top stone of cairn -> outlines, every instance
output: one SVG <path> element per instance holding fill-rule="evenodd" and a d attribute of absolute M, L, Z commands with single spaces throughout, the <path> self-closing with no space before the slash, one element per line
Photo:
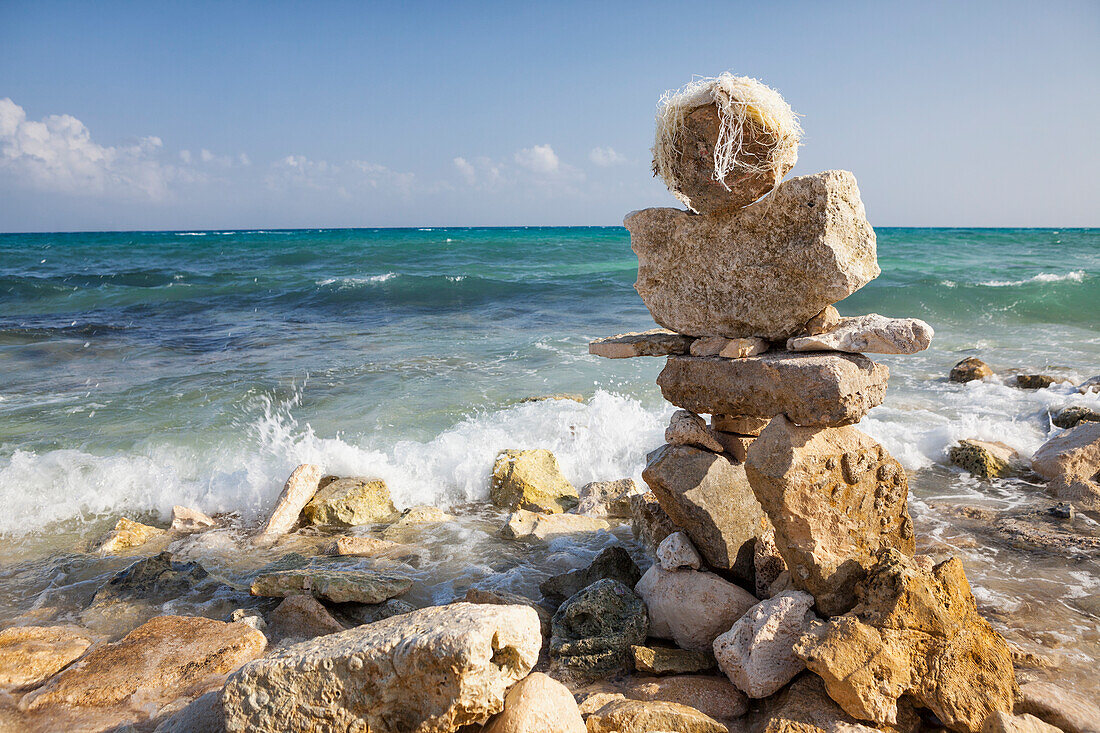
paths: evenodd
<path fill-rule="evenodd" d="M 679 90 L 666 92 L 659 103 L 656 138 L 653 150 L 653 171 L 664 180 L 671 192 L 689 208 L 700 214 L 720 213 L 747 206 L 772 190 L 794 166 L 802 131 L 795 113 L 779 93 L 754 79 L 724 73 L 717 77 L 696 80 Z"/>

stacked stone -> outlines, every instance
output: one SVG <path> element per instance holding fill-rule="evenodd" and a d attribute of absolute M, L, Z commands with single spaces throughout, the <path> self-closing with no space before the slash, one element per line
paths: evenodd
<path fill-rule="evenodd" d="M 854 175 L 833 170 L 784 181 L 762 199 L 741 208 L 719 203 L 710 162 L 717 140 L 693 141 L 681 157 L 675 192 L 693 211 L 659 207 L 633 212 L 624 220 L 640 263 L 635 287 L 661 329 L 602 338 L 590 344 L 590 353 L 610 358 L 656 356 L 668 359 L 657 380 L 665 400 L 678 407 L 665 434 L 666 443 L 649 455 L 643 478 L 672 526 L 653 537 L 652 520 L 641 534 L 656 543 L 676 528 L 637 587 L 650 612 L 650 635 L 670 638 L 683 648 L 712 650 L 732 682 L 753 698 L 773 695 L 806 667 L 820 676 L 830 697 L 852 717 L 882 726 L 898 724 L 898 699 L 905 695 L 952 729 L 976 733 L 995 711 L 1011 712 L 1017 689 L 1007 643 L 979 615 L 960 563 L 953 559 L 934 567 L 927 558 L 916 557 L 905 470 L 879 443 L 853 426 L 885 398 L 889 369 L 867 357 L 867 353 L 912 354 L 927 348 L 934 332 L 923 320 L 867 315 L 844 319 L 832 306 L 878 276 L 875 233 L 866 217 Z M 689 537 L 702 562 L 668 561 L 669 544 L 682 545 Z M 736 184 L 727 192 L 732 202 L 748 196 Z M 747 611 L 746 599 L 763 602 Z"/>

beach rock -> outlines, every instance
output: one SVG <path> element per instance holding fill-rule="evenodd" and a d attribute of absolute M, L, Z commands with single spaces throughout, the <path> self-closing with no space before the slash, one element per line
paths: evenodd
<path fill-rule="evenodd" d="M 673 414 L 664 435 L 666 442 L 672 445 L 680 445 L 691 446 L 719 453 L 723 451 L 723 446 L 711 433 L 705 421 L 697 415 L 686 410 L 679 410 Z"/>
<path fill-rule="evenodd" d="M 748 450 L 756 436 L 743 435 L 721 432 L 715 432 L 714 436 L 723 447 L 723 451 L 734 459 L 737 463 L 743 463 L 747 458 Z"/>
<path fill-rule="evenodd" d="M 794 651 L 794 646 L 808 629 L 814 617 L 811 609 L 815 600 L 809 594 L 798 591 L 788 591 L 760 603 L 750 609 L 725 633 L 716 638 L 713 645 L 714 655 L 720 668 L 737 688 L 753 699 L 768 697 L 783 687 L 805 668 L 805 664 Z"/>
<path fill-rule="evenodd" d="M 1014 384 L 1017 388 L 1032 390 L 1042 389 L 1047 388 L 1056 383 L 1064 381 L 1048 375 L 1034 374 L 1021 374 L 1016 376 Z"/>
<path fill-rule="evenodd" d="M 318 490 L 301 511 L 306 523 L 323 526 L 348 527 L 384 521 L 391 518 L 396 512 L 389 490 L 384 480 L 376 478 L 351 477 L 334 479 Z"/>
<path fill-rule="evenodd" d="M 609 578 L 619 581 L 629 588 L 633 588 L 641 576 L 639 569 L 625 548 L 620 545 L 615 545 L 600 552 L 591 564 L 587 567 L 552 576 L 540 584 L 539 589 L 546 597 L 556 601 L 567 599 L 598 580 Z"/>
<path fill-rule="evenodd" d="M 1049 482 L 1047 486 L 1048 493 L 1055 498 L 1065 501 L 1072 502 L 1074 506 L 1084 511 L 1100 512 L 1100 482 L 1096 479 L 1084 479 L 1067 475 L 1062 475 Z"/>
<path fill-rule="evenodd" d="M 667 647 L 636 646 L 631 646 L 631 652 L 635 669 L 641 672 L 658 675 L 681 674 L 688 674 L 705 671 L 711 669 L 715 666 L 714 660 L 708 655 L 701 652 Z"/>
<path fill-rule="evenodd" d="M 116 554 L 124 550 L 141 546 L 152 539 L 167 536 L 167 532 L 162 529 L 147 525 L 122 517 L 110 531 L 96 542 L 94 546 L 94 551 L 101 555 Z"/>
<path fill-rule="evenodd" d="M 170 552 L 163 552 L 154 556 L 138 560 L 116 574 L 98 589 L 92 600 L 91 609 L 126 600 L 137 599 L 151 603 L 165 603 L 176 599 L 201 585 L 217 585 L 217 581 L 210 579 L 207 572 L 199 563 L 178 561 Z"/>
<path fill-rule="evenodd" d="M 1089 378 L 1078 387 L 1078 393 L 1085 394 L 1100 392 L 1100 375 Z"/>
<path fill-rule="evenodd" d="M 657 559 L 662 568 L 666 570 L 675 570 L 681 568 L 689 568 L 697 570 L 702 567 L 702 559 L 686 534 L 678 531 L 671 534 L 662 541 L 656 552 Z"/>
<path fill-rule="evenodd" d="M 269 546 L 296 525 L 305 506 L 319 489 L 324 473 L 322 467 L 312 464 L 302 464 L 296 467 L 286 482 L 273 510 L 265 524 L 254 537 L 254 542 L 260 546 Z"/>
<path fill-rule="evenodd" d="M 329 607 L 333 615 L 342 623 L 351 627 L 374 623 L 382 620 L 416 611 L 416 607 L 405 601 L 396 598 L 392 598 L 377 604 L 351 603 L 345 603 L 335 604 Z"/>
<path fill-rule="evenodd" d="M 711 427 L 714 431 L 754 437 L 759 435 L 769 422 L 769 418 L 763 418 L 740 415 L 734 415 L 712 414 L 711 419 Z"/>
<path fill-rule="evenodd" d="M 676 525 L 660 505 L 655 495 L 651 490 L 640 494 L 631 496 L 631 525 L 634 536 L 647 548 L 654 552 L 659 545 L 669 534 L 678 530 Z"/>
<path fill-rule="evenodd" d="M 324 605 L 320 603 L 310 595 L 301 594 L 286 597 L 269 615 L 269 625 L 274 635 L 280 638 L 291 638 L 308 639 L 345 630 L 344 625 L 337 621 Z"/>
<path fill-rule="evenodd" d="M 789 584 L 789 573 L 786 564 L 775 543 L 774 528 L 769 524 L 768 528 L 757 537 L 754 549 L 755 587 L 757 598 L 770 598 L 777 593 L 772 591 L 782 576 Z"/>
<path fill-rule="evenodd" d="M 630 588 L 613 579 L 602 579 L 588 586 L 567 600 L 553 616 L 549 650 L 554 676 L 580 681 L 598 679 L 610 673 L 630 667 L 631 646 L 644 644 L 649 628 L 645 604 Z"/>
<path fill-rule="evenodd" d="M 220 688 L 201 695 L 173 713 L 164 716 L 152 733 L 225 733 L 225 725 L 220 696 Z"/>
<path fill-rule="evenodd" d="M 813 336 L 825 333 L 832 330 L 840 324 L 842 318 L 836 308 L 832 305 L 828 305 L 819 313 L 808 321 L 807 321 L 799 335 L 804 336 Z"/>
<path fill-rule="evenodd" d="M 678 675 L 656 679 L 638 679 L 630 683 L 626 689 L 627 698 L 651 701 L 655 700 L 685 705 L 722 722 L 732 721 L 744 715 L 747 710 L 746 697 L 724 678 L 716 676 L 700 675 Z"/>
<path fill-rule="evenodd" d="M 573 514 L 546 514 L 519 509 L 511 514 L 501 532 L 502 536 L 508 539 L 531 541 L 535 540 L 544 541 L 557 536 L 580 533 L 586 533 L 610 529 L 610 524 L 605 520 L 595 517 Z"/>
<path fill-rule="evenodd" d="M 620 480 L 591 482 L 583 486 L 579 492 L 580 500 L 577 506 L 573 511 L 578 514 L 619 518 L 631 518 L 631 497 L 642 492 L 632 478 L 625 478 Z"/>
<path fill-rule="evenodd" d="M 1052 480 L 1060 476 L 1084 479 L 1090 479 L 1100 473 L 1100 422 L 1084 422 L 1051 438 L 1036 451 L 1031 460 L 1032 470 L 1045 479 Z"/>
<path fill-rule="evenodd" d="M 482 733 L 585 733 L 586 727 L 572 693 L 561 683 L 544 674 L 536 672 L 529 675 L 514 685 L 508 692 L 505 698 L 503 712 L 482 729 Z"/>
<path fill-rule="evenodd" d="M 7 628 L 0 632 L 0 688 L 22 690 L 36 687 L 77 659 L 91 646 L 92 640 L 84 633 L 75 627 L 57 626 L 47 627 L 33 626 Z"/>
<path fill-rule="evenodd" d="M 614 359 L 649 356 L 656 357 L 688 353 L 694 337 L 682 335 L 663 328 L 656 328 L 647 331 L 621 334 L 595 340 L 589 343 L 589 354 Z"/>
<path fill-rule="evenodd" d="M 890 318 L 874 313 L 850 318 L 843 318 L 831 329 L 809 336 L 799 336 L 788 339 L 786 349 L 794 352 L 831 350 L 854 353 L 912 354 L 927 349 L 934 334 L 932 327 L 922 320 L 914 318 Z"/>
<path fill-rule="evenodd" d="M 1068 733 L 1097 733 L 1100 729 L 1100 703 L 1083 695 L 1044 681 L 1031 681 L 1020 685 L 1019 697 L 1015 712 L 1019 714 L 1030 714 Z"/>
<path fill-rule="evenodd" d="M 758 602 L 752 594 L 712 573 L 687 569 L 668 571 L 655 564 L 649 568 L 635 587 L 637 594 L 644 600 L 649 616 L 649 634 L 655 638 L 672 640 L 681 648 L 710 654 L 715 638 L 726 631 L 750 608 Z"/>
<path fill-rule="evenodd" d="M 813 675 L 802 675 L 778 695 L 767 711 L 767 715 L 755 729 L 759 733 L 878 733 L 878 729 L 861 724 L 842 710 L 828 695 L 820 678 Z"/>
<path fill-rule="evenodd" d="M 1032 551 L 1040 551 L 1055 554 L 1067 559 L 1079 559 L 1091 557 L 1100 557 L 1100 537 L 1087 535 L 1077 531 L 1066 531 L 1058 527 L 1059 522 L 1047 511 L 1040 512 L 1028 512 L 1012 516 L 1001 517 L 993 522 L 993 529 L 1015 546 Z M 1086 497 L 1078 497 L 1083 509 L 1089 510 L 1090 506 Z M 1072 506 L 1068 506 L 1068 513 L 1072 515 Z M 1096 485 L 1098 494 L 1100 494 L 1100 485 Z"/>
<path fill-rule="evenodd" d="M 635 286 L 657 323 L 677 332 L 696 336 L 757 337 L 776 341 L 793 335 L 825 307 L 846 297 L 880 274 L 876 260 L 875 233 L 866 219 L 854 176 L 846 171 L 831 171 L 786 180 L 763 203 L 720 217 L 699 217 L 682 210 L 661 208 L 632 212 L 624 221 L 640 263 Z"/>
<path fill-rule="evenodd" d="M 813 594 L 819 614 L 830 617 L 847 611 L 855 604 L 854 589 L 883 550 L 891 548 L 912 556 L 915 544 L 912 522 L 907 509 L 908 484 L 904 469 L 877 442 L 853 427 L 821 429 L 796 427 L 783 417 L 775 417 L 753 444 L 745 466 L 749 483 L 774 527 L 776 545 L 790 571 L 793 587 Z"/>
<path fill-rule="evenodd" d="M 522 404 L 546 401 L 571 401 L 579 403 L 583 403 L 585 399 L 583 395 L 575 393 L 557 393 L 545 395 L 529 396 L 518 401 Z"/>
<path fill-rule="evenodd" d="M 744 466 L 729 461 L 725 456 L 687 446 L 666 445 L 650 454 L 643 477 L 672 521 L 690 537 L 695 546 L 712 568 L 731 571 L 737 578 L 751 581 L 753 574 L 753 553 L 755 538 L 766 526 L 761 509 L 746 478 Z"/>
<path fill-rule="evenodd" d="M 1061 729 L 1048 724 L 1029 714 L 1015 715 L 1002 711 L 996 711 L 986 720 L 981 733 L 1061 733 Z"/>
<path fill-rule="evenodd" d="M 507 509 L 521 509 L 545 513 L 565 512 L 575 506 L 579 499 L 577 491 L 561 472 L 554 454 L 546 449 L 527 450 L 504 450 L 498 454 L 494 465 L 490 488 L 490 499 L 494 505 Z"/>
<path fill-rule="evenodd" d="M 180 532 L 198 532 L 216 526 L 215 520 L 199 510 L 179 505 L 175 505 L 172 510 L 171 531 Z"/>
<path fill-rule="evenodd" d="M 731 360 L 712 357 L 671 356 L 657 380 L 665 399 L 673 404 L 696 413 L 746 415 L 764 419 L 783 414 L 796 424 L 807 426 L 839 426 L 858 422 L 871 408 L 880 405 L 885 395 L 889 369 L 859 354 L 770 352 L 760 356 Z"/>
<path fill-rule="evenodd" d="M 1100 413 L 1090 408 L 1082 406 L 1071 406 L 1062 409 L 1055 414 L 1051 421 L 1054 426 L 1065 429 L 1074 427 L 1081 422 L 1100 422 Z"/>
<path fill-rule="evenodd" d="M 586 722 L 588 733 L 653 733 L 665 731 L 680 733 L 729 733 L 726 726 L 694 708 L 675 703 L 656 700 L 646 701 L 625 699 L 611 701 L 589 716 Z"/>
<path fill-rule="evenodd" d="M 434 506 L 424 505 L 418 505 L 404 509 L 398 519 L 382 531 L 383 538 L 389 541 L 408 542 L 413 541 L 425 531 L 425 525 L 433 525 L 453 521 L 457 518 Z"/>
<path fill-rule="evenodd" d="M 949 381 L 962 383 L 985 379 L 993 375 L 992 369 L 985 363 L 975 357 L 968 357 L 955 365 L 951 370 L 949 376 Z"/>
<path fill-rule="evenodd" d="M 897 723 L 897 698 L 908 694 L 920 706 L 929 708 L 947 728 L 968 733 L 978 733 L 993 711 L 1013 711 L 1017 688 L 1010 651 L 1003 638 L 980 616 L 960 561 L 953 557 L 928 570 L 896 550 L 888 549 L 860 586 L 860 602 L 850 614 L 832 619 L 803 637 L 795 649 L 811 670 L 823 678 L 830 696 L 850 715 L 880 724 Z"/>
<path fill-rule="evenodd" d="M 552 614 L 533 600 L 516 594 L 503 591 L 475 588 L 468 588 L 464 598 L 465 602 L 494 605 L 525 605 L 533 609 L 539 617 L 542 635 L 547 638 L 551 635 L 551 626 Z"/>
<path fill-rule="evenodd" d="M 1006 478 L 1022 475 L 1027 469 L 1027 465 L 1015 450 L 1003 443 L 967 439 L 950 448 L 948 454 L 950 462 L 975 476 L 983 478 Z"/>
<path fill-rule="evenodd" d="M 374 537 L 341 535 L 333 539 L 330 545 L 326 547 L 326 554 L 340 556 L 358 556 L 371 557 L 401 552 L 408 549 L 406 545 L 388 540 Z"/>
<path fill-rule="evenodd" d="M 691 345 L 689 353 L 694 356 L 719 356 L 725 358 L 742 358 L 763 353 L 770 348 L 770 343 L 766 340 L 755 337 L 750 337 L 730 339 L 723 336 L 707 336 L 695 340 Z"/>
<path fill-rule="evenodd" d="M 267 626 L 267 622 L 259 612 L 252 608 L 237 608 L 232 611 L 227 618 L 227 622 L 244 624 L 254 629 L 262 632 L 266 632 Z"/>
<path fill-rule="evenodd" d="M 460 603 L 427 608 L 287 647 L 266 658 L 251 662 L 228 680 L 222 694 L 227 730 L 269 733 L 290 730 L 368 730 L 379 733 L 443 733 L 486 722 L 487 718 L 503 709 L 506 689 L 527 675 L 538 658 L 541 641 L 537 615 L 527 606 L 499 606 Z"/>
<path fill-rule="evenodd" d="M 303 594 L 309 594 L 338 603 L 350 602 L 377 604 L 406 592 L 412 586 L 412 578 L 388 572 L 369 570 L 331 570 L 315 568 L 301 568 L 260 574 L 251 583 L 250 591 L 254 596 L 281 597 Z"/>
<path fill-rule="evenodd" d="M 107 709 L 118 710 L 123 717 L 136 721 L 147 719 L 150 712 L 190 690 L 215 682 L 262 653 L 267 643 L 263 634 L 242 624 L 232 624 L 199 617 L 159 616 L 143 624 L 119 641 L 98 647 L 22 700 L 21 707 L 29 711 L 60 712 L 66 709 L 98 714 Z"/>

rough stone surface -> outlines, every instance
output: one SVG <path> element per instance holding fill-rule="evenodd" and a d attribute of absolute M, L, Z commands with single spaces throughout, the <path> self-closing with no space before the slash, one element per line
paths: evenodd
<path fill-rule="evenodd" d="M 681 704 L 657 700 L 645 701 L 624 699 L 611 701 L 589 716 L 586 722 L 588 733 L 656 733 L 666 731 L 680 733 L 729 733 L 726 726 L 696 709 Z"/>
<path fill-rule="evenodd" d="M 1071 406 L 1062 409 L 1053 416 L 1051 421 L 1054 426 L 1065 429 L 1071 428 L 1082 422 L 1100 422 L 1100 412 L 1084 406 Z"/>
<path fill-rule="evenodd" d="M 842 318 L 836 308 L 832 305 L 828 305 L 819 313 L 807 321 L 799 335 L 806 336 L 813 336 L 828 332 L 840 324 Z"/>
<path fill-rule="evenodd" d="M 1019 699 L 1015 712 L 1022 714 L 1030 714 L 1069 733 L 1100 733 L 1100 703 L 1084 696 L 1047 682 L 1039 681 L 1032 681 L 1021 685 Z"/>
<path fill-rule="evenodd" d="M 255 543 L 261 546 L 270 546 L 282 535 L 289 531 L 298 521 L 303 509 L 317 491 L 324 474 L 322 467 L 312 464 L 300 464 L 292 473 L 285 484 L 273 510 L 265 524 L 255 536 Z"/>
<path fill-rule="evenodd" d="M 179 505 L 174 505 L 172 511 L 172 518 L 170 526 L 170 530 L 178 532 L 196 532 L 216 526 L 215 520 L 199 510 Z"/>
<path fill-rule="evenodd" d="M 608 578 L 616 580 L 631 588 L 637 583 L 641 576 L 639 569 L 625 548 L 620 545 L 615 545 L 600 552 L 591 564 L 587 567 L 552 576 L 540 584 L 539 589 L 548 598 L 559 601 L 569 598 L 596 581 Z"/>
<path fill-rule="evenodd" d="M 576 702 L 568 689 L 559 682 L 544 674 L 536 672 L 519 681 L 508 692 L 505 698 L 503 711 L 482 729 L 482 733 L 585 733 L 586 729 Z"/>
<path fill-rule="evenodd" d="M 507 539 L 534 541 L 544 541 L 557 536 L 579 533 L 585 533 L 610 529 L 610 523 L 597 517 L 573 514 L 547 514 L 519 509 L 511 514 L 500 533 Z"/>
<path fill-rule="evenodd" d="M 1061 729 L 1046 723 L 1034 716 L 1029 714 L 1013 715 L 1003 711 L 996 711 L 986 720 L 981 733 L 1060 733 Z"/>
<path fill-rule="evenodd" d="M 646 331 L 628 333 L 602 338 L 589 343 L 589 354 L 614 359 L 649 356 L 654 357 L 688 353 L 694 337 L 682 335 L 663 328 L 657 328 Z"/>
<path fill-rule="evenodd" d="M 799 677 L 774 700 L 761 724 L 755 729 L 755 733 L 878 733 L 878 729 L 861 724 L 842 710 L 828 695 L 819 677 L 807 674 Z"/>
<path fill-rule="evenodd" d="M 391 518 L 396 512 L 385 481 L 378 478 L 349 477 L 337 479 L 328 483 L 318 490 L 302 510 L 304 521 L 314 525 L 344 527 L 360 525 L 383 521 Z"/>
<path fill-rule="evenodd" d="M 1013 449 L 1003 443 L 967 439 L 950 448 L 948 454 L 950 462 L 975 476 L 983 478 L 1005 478 L 1021 475 L 1027 468 L 1020 455 Z"/>
<path fill-rule="evenodd" d="M 808 426 L 839 426 L 858 422 L 872 408 L 882 403 L 886 392 L 889 369 L 861 355 L 836 353 L 794 353 L 785 351 L 732 360 L 710 357 L 670 357 L 657 382 L 665 399 L 673 404 L 696 413 L 736 414 L 764 418 L 784 414 L 796 424 Z"/>
<path fill-rule="evenodd" d="M 284 597 L 306 593 L 338 603 L 349 602 L 376 604 L 402 594 L 412 586 L 412 578 L 388 572 L 367 570 L 328 570 L 316 568 L 302 568 L 260 574 L 252 582 L 250 590 L 254 596 Z"/>
<path fill-rule="evenodd" d="M 657 675 L 686 674 L 705 671 L 711 669 L 715 666 L 715 662 L 709 655 L 696 651 L 665 647 L 631 646 L 631 652 L 633 657 L 634 667 L 638 671 Z"/>
<path fill-rule="evenodd" d="M 346 629 L 327 609 L 311 595 L 301 594 L 287 597 L 270 614 L 268 620 L 272 632 L 278 637 L 307 639 L 342 631 Z"/>
<path fill-rule="evenodd" d="M 1082 394 L 1086 394 L 1100 392 L 1100 375 L 1089 378 L 1078 387 L 1078 392 Z"/>
<path fill-rule="evenodd" d="M 326 549 L 326 554 L 340 556 L 361 556 L 370 557 L 402 551 L 406 546 L 396 542 L 374 537 L 341 535 L 335 538 Z"/>
<path fill-rule="evenodd" d="M 1085 479 L 1064 475 L 1056 478 L 1048 483 L 1047 490 L 1053 497 L 1065 501 L 1072 502 L 1074 506 L 1084 511 L 1100 512 L 1100 483 L 1095 479 Z"/>
<path fill-rule="evenodd" d="M 95 592 L 91 605 L 92 609 L 121 601 L 136 599 L 152 603 L 165 603 L 175 599 L 202 585 L 216 584 L 198 562 L 186 562 L 178 560 L 169 552 L 163 552 L 154 556 L 140 559 L 117 573 Z"/>
<path fill-rule="evenodd" d="M 672 417 L 664 435 L 666 442 L 672 445 L 682 445 L 691 446 L 715 452 L 723 452 L 723 446 L 711 432 L 705 420 L 699 416 L 686 410 L 677 410 Z"/>
<path fill-rule="evenodd" d="M 563 512 L 575 506 L 579 499 L 577 491 L 561 472 L 554 454 L 546 449 L 504 450 L 497 455 L 490 484 L 490 499 L 494 505 L 507 509 L 519 509 L 547 513 Z"/>
<path fill-rule="evenodd" d="M 699 675 L 678 675 L 656 679 L 639 679 L 629 684 L 626 689 L 627 697 L 632 699 L 651 700 L 658 700 L 686 705 L 722 722 L 732 721 L 747 713 L 747 701 L 744 695 L 725 679 L 719 676 Z"/>
<path fill-rule="evenodd" d="M 661 542 L 670 534 L 679 529 L 661 506 L 655 495 L 651 490 L 640 494 L 631 496 L 631 524 L 633 533 L 638 540 L 651 551 L 655 551 Z"/>
<path fill-rule="evenodd" d="M 712 414 L 711 419 L 711 427 L 716 431 L 749 436 L 758 436 L 769 422 L 769 418 L 764 418 L 741 415 L 734 415 Z"/>
<path fill-rule="evenodd" d="M 975 357 L 969 357 L 957 363 L 951 370 L 949 376 L 949 381 L 962 383 L 985 379 L 993 375 L 993 371 L 986 363 Z"/>
<path fill-rule="evenodd" d="M 1084 422 L 1048 440 L 1036 451 L 1031 460 L 1032 470 L 1049 481 L 1062 475 L 1089 480 L 1100 471 L 1100 422 Z"/>
<path fill-rule="evenodd" d="M 537 660 L 542 640 L 536 613 L 526 606 L 499 606 L 458 603 L 428 608 L 294 645 L 245 666 L 227 682 L 222 694 L 227 730 L 263 733 L 291 730 L 368 730 L 379 733 L 449 733 L 466 725 L 480 724 L 503 708 L 506 689 L 527 675 Z"/>
<path fill-rule="evenodd" d="M 1047 388 L 1056 383 L 1064 381 L 1053 376 L 1038 374 L 1021 374 L 1016 376 L 1014 384 L 1017 388 L 1034 390 Z"/>
<path fill-rule="evenodd" d="M 980 616 L 960 561 L 954 557 L 928 570 L 896 550 L 887 550 L 860 587 L 860 603 L 847 615 L 830 620 L 802 638 L 795 650 L 811 670 L 823 678 L 830 695 L 850 715 L 880 724 L 897 723 L 897 698 L 909 694 L 920 706 L 929 708 L 946 727 L 967 733 L 978 733 L 988 716 L 998 710 L 1012 712 L 1017 692 L 1011 653 L 1003 638 Z"/>
<path fill-rule="evenodd" d="M 174 713 L 164 716 L 152 733 L 225 733 L 224 717 L 222 712 L 220 689 L 210 691 L 198 697 Z"/>
<path fill-rule="evenodd" d="M 854 590 L 882 551 L 891 547 L 911 556 L 915 545 L 912 523 L 907 510 L 908 483 L 903 468 L 877 442 L 853 427 L 820 429 L 796 427 L 783 417 L 776 417 L 754 442 L 745 465 L 749 482 L 775 529 L 775 543 L 788 568 L 794 587 L 814 595 L 818 612 L 826 617 L 850 610 L 856 601 Z"/>
<path fill-rule="evenodd" d="M 725 358 L 742 358 L 756 355 L 766 352 L 770 347 L 770 342 L 764 339 L 752 337 L 730 339 L 723 336 L 711 336 L 695 339 L 688 352 L 694 356 L 719 356 Z"/>
<path fill-rule="evenodd" d="M 814 617 L 811 610 L 814 600 L 809 594 L 798 591 L 788 591 L 760 603 L 750 609 L 725 633 L 715 639 L 713 649 L 718 665 L 734 685 L 750 697 L 755 698 L 767 697 L 778 691 L 805 668 L 805 663 L 794 653 L 794 646 L 808 629 Z"/>
<path fill-rule="evenodd" d="M 548 638 L 551 634 L 551 626 L 552 614 L 533 600 L 513 593 L 479 588 L 468 588 L 464 598 L 465 602 L 494 605 L 525 605 L 533 609 L 538 615 L 543 636 Z"/>
<path fill-rule="evenodd" d="M 620 518 L 629 518 L 631 514 L 631 497 L 642 492 L 632 478 L 625 478 L 611 481 L 601 481 L 586 483 L 579 491 L 580 501 L 573 511 L 579 514 Z"/>
<path fill-rule="evenodd" d="M 753 574 L 753 551 L 756 537 L 765 527 L 763 513 L 747 480 L 744 467 L 728 460 L 725 456 L 687 446 L 666 446 L 650 454 L 643 476 L 665 511 L 677 526 L 687 533 L 698 550 L 712 568 L 731 571 L 737 578 L 751 581 Z"/>
<path fill-rule="evenodd" d="M 711 654 L 714 639 L 726 631 L 750 608 L 758 602 L 752 594 L 712 573 L 684 569 L 668 572 L 655 563 L 643 576 L 634 589 L 644 601 L 649 615 L 649 634 L 655 638 L 670 639 L 682 648 Z"/>
<path fill-rule="evenodd" d="M 831 350 L 854 353 L 911 354 L 927 349 L 931 342 L 934 332 L 931 326 L 922 320 L 914 318 L 889 318 L 875 313 L 862 316 L 841 319 L 837 325 L 826 331 L 810 336 L 799 336 L 788 339 L 786 346 L 791 352 Z"/>
<path fill-rule="evenodd" d="M 407 542 L 413 541 L 425 531 L 426 525 L 431 525 L 454 521 L 456 517 L 435 506 L 425 505 L 418 505 L 404 509 L 397 520 L 383 530 L 383 538 L 390 541 Z"/>
<path fill-rule="evenodd" d="M 674 532 L 664 539 L 658 547 L 656 554 L 659 563 L 663 569 L 671 571 L 681 568 L 688 568 L 699 570 L 702 566 L 702 559 L 686 534 L 682 532 Z"/>
<path fill-rule="evenodd" d="M 715 431 L 714 436 L 722 446 L 725 453 L 729 454 L 739 463 L 743 463 L 747 458 L 748 450 L 756 436 L 746 435 L 742 435 Z"/>
<path fill-rule="evenodd" d="M 553 617 L 549 653 L 556 676 L 565 676 L 575 680 L 598 679 L 606 675 L 629 667 L 631 658 L 630 647 L 644 644 L 649 628 L 645 605 L 635 592 L 618 581 L 611 579 L 603 579 L 583 589 L 563 603 Z"/>
<path fill-rule="evenodd" d="M 82 631 L 74 627 L 56 626 L 50 627 L 27 626 L 7 628 L 0 632 L 0 688 L 21 690 L 37 686 L 78 658 L 88 649 L 92 642 Z"/>
<path fill-rule="evenodd" d="M 161 537 L 167 534 L 165 530 L 140 523 L 123 517 L 118 520 L 114 528 L 96 542 L 94 549 L 98 554 L 114 554 L 124 550 L 140 546 L 154 538 Z"/>
<path fill-rule="evenodd" d="M 390 599 L 377 604 L 349 603 L 335 604 L 329 607 L 336 618 L 351 627 L 374 623 L 379 621 L 415 611 L 416 607 L 401 599 Z"/>

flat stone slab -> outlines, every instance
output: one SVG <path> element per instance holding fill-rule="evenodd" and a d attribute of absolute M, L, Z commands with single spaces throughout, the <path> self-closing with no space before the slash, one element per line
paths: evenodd
<path fill-rule="evenodd" d="M 854 353 L 913 354 L 928 348 L 934 335 L 932 327 L 924 321 L 916 318 L 890 318 L 873 313 L 857 317 L 845 318 L 828 330 L 817 334 L 795 337 L 787 340 L 787 349 L 791 351 L 827 351 L 831 350 Z"/>
<path fill-rule="evenodd" d="M 611 359 L 650 356 L 656 357 L 688 353 L 694 338 L 690 336 L 685 336 L 663 328 L 659 328 L 641 332 L 631 332 L 598 339 L 589 343 L 589 353 L 595 355 Z"/>
<path fill-rule="evenodd" d="M 832 352 L 802 353 L 772 352 L 757 356 L 738 359 L 714 357 L 671 356 L 657 380 L 666 401 L 695 413 L 734 415 L 761 418 L 784 414 L 795 424 L 806 426 L 839 426 L 857 423 L 872 408 L 882 403 L 886 392 L 889 369 L 861 355 Z"/>
<path fill-rule="evenodd" d="M 412 579 L 404 576 L 385 572 L 362 570 L 327 570 L 304 568 L 266 573 L 255 578 L 251 585 L 251 593 L 256 596 L 279 597 L 308 593 L 337 603 L 352 602 L 376 604 L 402 594 L 412 586 Z"/>

